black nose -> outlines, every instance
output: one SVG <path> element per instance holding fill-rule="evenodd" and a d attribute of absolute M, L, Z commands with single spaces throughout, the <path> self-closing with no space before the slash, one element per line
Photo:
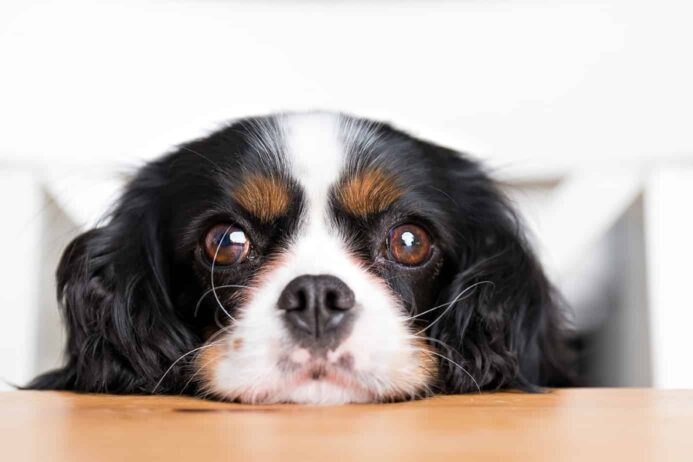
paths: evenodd
<path fill-rule="evenodd" d="M 355 306 L 355 299 L 353 291 L 342 281 L 334 276 L 326 275 L 303 275 L 291 281 L 284 289 L 278 300 L 278 308 L 285 311 L 285 319 L 295 336 L 304 337 L 320 338 L 328 336 L 334 336 L 348 325 L 349 311 Z"/>

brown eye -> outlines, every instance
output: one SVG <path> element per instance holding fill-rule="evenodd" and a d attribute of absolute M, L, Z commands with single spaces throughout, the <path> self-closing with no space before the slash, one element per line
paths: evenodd
<path fill-rule="evenodd" d="M 388 243 L 390 258 L 401 264 L 409 266 L 415 266 L 424 263 L 429 257 L 431 250 L 431 242 L 430 237 L 424 229 L 416 225 L 410 224 L 405 224 L 396 227 L 390 230 Z"/>
<path fill-rule="evenodd" d="M 206 235 L 204 244 L 206 253 L 215 264 L 228 265 L 241 262 L 248 256 L 250 246 L 250 242 L 243 230 L 235 226 L 227 224 L 219 224 L 211 228 Z"/>

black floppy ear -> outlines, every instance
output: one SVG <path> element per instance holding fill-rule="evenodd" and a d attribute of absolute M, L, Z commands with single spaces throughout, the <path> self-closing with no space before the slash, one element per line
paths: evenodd
<path fill-rule="evenodd" d="M 178 318 L 169 295 L 168 265 L 162 248 L 163 239 L 160 197 L 166 179 L 160 164 L 151 164 L 143 169 L 126 189 L 109 221 L 105 226 L 91 230 L 77 237 L 65 250 L 57 271 L 57 296 L 67 327 L 66 366 L 35 378 L 27 388 L 72 390 L 90 392 L 131 393 L 151 393 L 159 379 L 174 361 L 192 348 L 193 336 Z M 158 389 L 160 393 L 173 392 L 182 387 L 174 381 L 180 380 L 181 374 L 171 373 Z"/>
<path fill-rule="evenodd" d="M 545 385 L 563 385 L 569 382 L 560 298 L 548 280 L 524 235 L 522 225 L 502 194 L 476 163 L 467 160 L 456 153 L 440 148 L 439 154 L 446 157 L 448 188 L 455 198 L 455 227 L 459 237 L 448 263 L 448 270 L 454 275 L 440 302 L 451 305 L 443 317 L 431 325 L 426 334 L 439 341 L 434 345 L 457 364 L 443 360 L 439 363 L 442 392 L 455 393 L 488 389 L 513 388 L 534 391 Z"/>

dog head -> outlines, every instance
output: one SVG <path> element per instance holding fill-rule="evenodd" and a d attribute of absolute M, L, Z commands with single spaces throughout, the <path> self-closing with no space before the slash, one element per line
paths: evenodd
<path fill-rule="evenodd" d="M 287 402 L 320 403 L 373 402 L 414 398 L 434 393 L 454 393 L 506 387 L 530 388 L 563 376 L 559 316 L 553 291 L 523 236 L 521 226 L 497 189 L 476 163 L 455 152 L 412 137 L 381 123 L 330 113 L 281 114 L 237 121 L 209 136 L 180 146 L 177 150 L 142 168 L 125 190 L 109 222 L 78 237 L 67 249 L 58 270 L 58 293 L 68 324 L 68 365 L 37 379 L 33 387 L 128 393 L 195 393 L 244 402 Z"/>

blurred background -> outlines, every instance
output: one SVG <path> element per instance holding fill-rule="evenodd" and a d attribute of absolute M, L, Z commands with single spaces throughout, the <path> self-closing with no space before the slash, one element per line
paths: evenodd
<path fill-rule="evenodd" d="M 693 255 L 693 3 L 688 0 L 534 1 L 511 0 L 421 1 L 236 1 L 150 0 L 105 2 L 4 0 L 0 4 L 0 334 L 0 379 L 19 384 L 60 362 L 63 334 L 54 298 L 53 271 L 65 243 L 101 217 L 132 170 L 180 142 L 207 133 L 231 118 L 283 110 L 328 109 L 389 121 L 415 135 L 467 152 L 484 162 L 522 211 L 549 274 L 569 301 L 582 370 L 592 385 L 619 386 L 693 387 L 691 332 L 693 305 L 690 295 Z"/>

